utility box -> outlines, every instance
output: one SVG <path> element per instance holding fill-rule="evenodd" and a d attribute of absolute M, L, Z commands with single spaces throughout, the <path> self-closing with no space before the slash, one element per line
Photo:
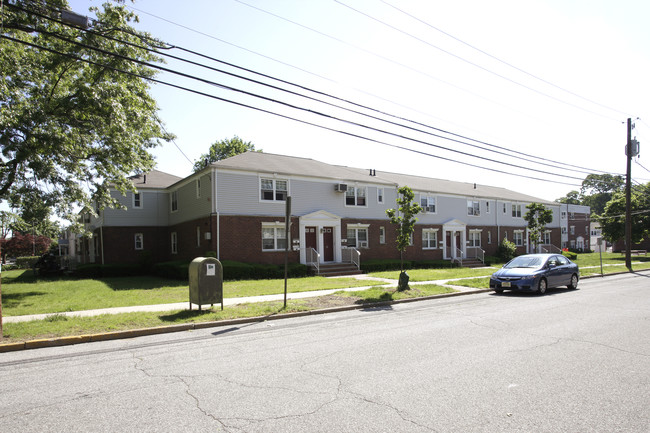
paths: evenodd
<path fill-rule="evenodd" d="M 200 311 L 202 305 L 209 304 L 221 303 L 221 308 L 223 311 L 223 267 L 218 259 L 210 257 L 198 257 L 191 262 L 189 268 L 189 293 L 190 311 L 192 308 L 192 304 L 198 305 Z"/>

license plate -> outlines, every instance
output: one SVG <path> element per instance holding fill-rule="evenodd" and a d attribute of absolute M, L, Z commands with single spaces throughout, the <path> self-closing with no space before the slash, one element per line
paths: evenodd
<path fill-rule="evenodd" d="M 511 287 L 511 283 L 509 282 L 502 282 L 501 286 L 505 288 L 509 288 Z"/>

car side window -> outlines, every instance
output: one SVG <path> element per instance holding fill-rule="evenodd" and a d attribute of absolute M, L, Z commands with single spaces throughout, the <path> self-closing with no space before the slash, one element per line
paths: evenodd
<path fill-rule="evenodd" d="M 558 264 L 557 256 L 554 256 L 550 258 L 548 262 L 549 266 L 558 266 L 559 262 Z"/>
<path fill-rule="evenodd" d="M 569 264 L 569 262 L 567 258 L 563 256 L 557 256 L 558 261 L 559 259 L 559 264 L 561 265 L 565 265 Z"/>

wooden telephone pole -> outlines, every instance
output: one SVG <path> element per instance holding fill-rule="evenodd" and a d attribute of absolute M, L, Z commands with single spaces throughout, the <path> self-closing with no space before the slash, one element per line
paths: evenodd
<path fill-rule="evenodd" d="M 632 271 L 631 259 L 632 237 L 631 210 L 631 164 L 634 151 L 632 148 L 632 137 L 631 133 L 632 129 L 632 122 L 631 118 L 627 118 L 627 137 L 626 152 L 627 160 L 626 183 L 626 187 L 625 191 L 626 199 L 625 228 L 625 245 L 626 249 L 625 256 L 625 261 L 628 271 Z"/>

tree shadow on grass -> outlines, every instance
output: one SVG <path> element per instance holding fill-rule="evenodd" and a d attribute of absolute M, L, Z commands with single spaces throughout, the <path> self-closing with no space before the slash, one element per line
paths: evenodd
<path fill-rule="evenodd" d="M 163 279 L 155 277 L 143 276 L 137 276 L 135 277 L 118 277 L 101 279 L 101 281 L 107 285 L 111 289 L 115 291 L 130 290 L 148 290 L 157 289 L 163 287 L 189 287 L 187 282 L 181 280 Z"/>
<path fill-rule="evenodd" d="M 2 303 L 4 308 L 15 308 L 21 305 L 27 300 L 32 297 L 36 297 L 46 295 L 46 292 L 32 291 L 28 292 L 14 293 L 2 293 Z"/>

